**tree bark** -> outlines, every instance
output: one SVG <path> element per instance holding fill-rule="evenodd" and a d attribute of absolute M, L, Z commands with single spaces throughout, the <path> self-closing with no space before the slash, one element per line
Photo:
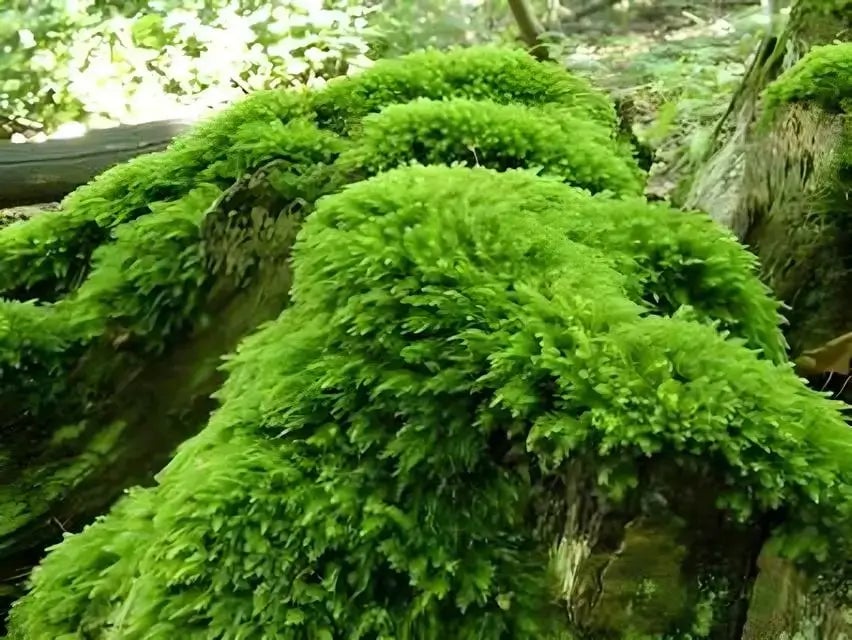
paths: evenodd
<path fill-rule="evenodd" d="M 824 302 L 849 300 L 844 277 L 835 277 L 852 257 L 852 247 L 838 245 L 843 239 L 837 233 L 823 233 L 807 222 L 814 217 L 819 197 L 810 191 L 817 188 L 816 181 L 824 179 L 825 160 L 839 142 L 839 121 L 806 104 L 797 105 L 776 122 L 769 133 L 757 130 L 756 121 L 761 112 L 761 97 L 765 87 L 798 62 L 813 46 L 831 43 L 852 30 L 852 14 L 829 0 L 800 0 L 793 6 L 788 24 L 781 33 L 767 35 L 714 134 L 709 151 L 695 175 L 683 206 L 708 212 L 713 219 L 727 227 L 760 257 L 763 278 L 789 309 L 786 314 L 790 324 L 787 333 L 794 356 L 852 330 L 852 309 L 834 309 L 826 315 Z M 808 302 L 818 292 L 819 301 Z"/>
<path fill-rule="evenodd" d="M 821 351 L 852 330 L 852 305 L 849 301 L 849 266 L 852 262 L 852 202 L 842 193 L 848 189 L 848 168 L 837 162 L 848 151 L 849 138 L 845 132 L 850 115 L 831 112 L 808 100 L 782 105 L 767 127 L 760 123 L 763 90 L 794 65 L 814 46 L 848 40 L 852 27 L 852 15 L 846 2 L 829 0 L 800 0 L 793 6 L 787 26 L 779 33 L 766 36 L 726 114 L 715 131 L 713 145 L 695 175 L 685 206 L 706 211 L 718 222 L 728 228 L 759 257 L 761 277 L 788 307 L 783 311 L 789 323 L 785 330 L 793 357 L 814 350 Z M 742 639 L 749 640 L 783 637 L 842 638 L 851 632 L 849 602 L 842 589 L 824 586 L 825 576 L 806 576 L 764 548 L 757 562 L 758 568 Z M 818 376 L 809 376 L 812 386 L 832 391 L 835 396 L 852 404 L 852 384 L 848 375 L 850 353 L 847 349 Z M 849 581 L 849 558 L 835 558 L 838 581 Z"/>
<path fill-rule="evenodd" d="M 42 143 L 0 143 L 0 208 L 58 201 L 75 189 L 110 167 L 140 155 L 164 149 L 174 137 L 188 128 L 192 123 L 181 120 L 165 120 L 91 131 L 80 138 L 52 140 Z"/>

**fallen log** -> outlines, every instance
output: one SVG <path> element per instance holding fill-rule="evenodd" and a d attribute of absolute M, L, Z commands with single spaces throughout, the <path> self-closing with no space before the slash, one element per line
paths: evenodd
<path fill-rule="evenodd" d="M 56 139 L 41 143 L 0 143 L 0 208 L 58 201 L 76 188 L 112 166 L 140 155 L 164 149 L 174 137 L 193 124 L 186 120 L 163 120 L 90 131 L 81 137 L 72 139 Z"/>

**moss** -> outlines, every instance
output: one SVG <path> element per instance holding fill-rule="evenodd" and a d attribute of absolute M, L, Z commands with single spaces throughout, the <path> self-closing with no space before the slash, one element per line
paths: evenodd
<path fill-rule="evenodd" d="M 754 142 L 754 150 L 747 161 L 741 207 L 749 219 L 749 229 L 744 238 L 761 259 L 763 278 L 790 307 L 788 337 L 796 352 L 816 347 L 846 331 L 849 315 L 841 294 L 852 241 L 848 194 L 852 185 L 852 55 L 852 47 L 847 43 L 816 47 L 766 89 L 759 136 Z"/>
<path fill-rule="evenodd" d="M 488 101 L 463 99 L 433 100 L 420 99 L 403 104 L 392 105 L 364 119 L 352 149 L 341 156 L 340 163 L 350 175 L 369 176 L 407 162 L 414 161 L 424 164 L 447 164 L 458 163 L 502 169 L 540 166 L 543 173 L 560 177 L 566 182 L 596 192 L 607 190 L 619 194 L 641 194 L 644 186 L 638 169 L 631 156 L 622 154 L 606 128 L 573 116 L 554 117 L 552 112 L 514 104 L 504 105 Z"/>
<path fill-rule="evenodd" d="M 23 303 L 7 302 L 1 310 L 9 314 L 6 329 L 0 324 L 0 338 L 11 343 L 0 356 L 0 379 L 6 375 L 14 386 L 4 388 L 0 398 L 16 396 L 26 408 L 54 402 L 67 386 L 68 375 L 83 350 L 100 339 L 118 340 L 142 351 L 159 352 L 174 337 L 196 322 L 210 284 L 201 245 L 200 226 L 207 210 L 222 191 L 210 183 L 201 182 L 199 186 L 176 201 L 149 204 L 150 214 L 117 226 L 113 242 L 94 251 L 92 271 L 76 292 L 53 305 L 45 307 L 17 306 Z M 234 152 L 221 162 L 242 170 L 271 152 L 286 158 L 295 165 L 311 165 L 329 157 L 337 148 L 335 139 L 329 139 L 312 127 L 297 122 L 279 130 L 273 127 L 269 139 L 254 139 L 250 131 L 237 134 Z M 25 311 L 30 319 L 43 325 L 38 331 L 22 333 L 20 327 L 10 325 Z M 35 403 L 32 394 L 21 395 L 20 385 L 35 385 L 32 392 L 40 396 Z M 48 375 L 53 378 L 52 389 L 39 388 Z M 22 369 L 35 372 L 27 376 L 13 374 Z M 58 220 L 64 220 L 63 214 L 73 218 L 73 213 L 57 212 Z M 25 230 L 31 234 L 43 230 L 39 227 Z"/>
<path fill-rule="evenodd" d="M 570 74 L 557 65 L 540 63 L 522 51 L 497 47 L 472 47 L 439 51 L 433 50 L 413 53 L 399 58 L 379 61 L 371 68 L 350 78 L 332 80 L 324 90 L 313 97 L 312 102 L 320 124 L 339 132 L 346 131 L 363 117 L 392 104 L 405 103 L 421 97 L 436 100 L 447 98 L 464 98 L 510 104 L 559 106 L 579 117 L 593 121 L 615 133 L 618 124 L 615 109 L 608 98 L 584 79 Z"/>
<path fill-rule="evenodd" d="M 600 196 L 584 204 L 581 215 L 567 232 L 570 238 L 601 249 L 614 258 L 620 254 L 625 257 L 618 261 L 618 268 L 635 282 L 634 299 L 649 306 L 658 313 L 669 315 L 689 307 L 697 320 L 714 324 L 719 329 L 745 341 L 750 348 L 764 352 L 769 359 L 780 363 L 786 361 L 786 343 L 780 328 L 782 321 L 778 302 L 773 299 L 769 290 L 757 277 L 757 260 L 744 247 L 703 214 L 694 211 L 691 215 L 658 203 L 651 204 L 639 198 L 612 199 Z"/>
<path fill-rule="evenodd" d="M 237 279 L 250 291 L 258 288 L 259 263 L 284 259 L 261 245 L 276 228 L 275 215 L 297 221 L 321 194 L 336 188 L 342 182 L 334 159 L 354 142 L 316 126 L 309 95 L 292 92 L 262 92 L 249 98 L 178 139 L 165 152 L 144 156 L 108 171 L 67 198 L 62 209 L 0 231 L 0 295 L 13 299 L 0 302 L 0 427 L 3 431 L 4 487 L 16 492 L 13 476 L 22 474 L 46 490 L 33 492 L 32 500 L 50 502 L 72 491 L 77 495 L 76 481 L 60 486 L 51 479 L 81 467 L 92 437 L 116 415 L 129 424 L 125 440 L 138 443 L 141 451 L 151 452 L 153 445 L 134 431 L 146 424 L 135 412 L 135 399 L 127 403 L 125 389 L 145 388 L 158 360 L 203 337 L 206 314 Z M 455 66 L 462 60 L 479 69 L 481 87 L 508 92 L 512 83 L 531 100 L 547 79 L 555 82 L 546 95 L 563 100 L 554 110 L 585 101 L 607 110 L 608 100 L 562 70 L 540 68 L 522 53 L 490 50 L 430 58 L 446 67 L 444 77 L 460 82 Z M 84 417 L 91 420 L 88 430 L 59 450 L 51 444 L 65 424 Z M 14 528 L 3 543 L 14 547 L 33 527 Z M 273 159 L 283 170 L 263 177 L 255 169 Z M 273 194 L 266 210 L 259 201 L 243 206 L 239 199 L 264 198 Z M 192 376 L 212 380 L 206 360 Z M 85 467 L 86 484 L 107 475 Z M 287 295 L 278 292 L 263 304 L 285 304 Z M 236 323 L 244 332 L 253 326 L 249 318 Z M 132 454 L 125 448 L 115 454 L 124 461 Z M 489 85 L 488 71 L 503 69 Z M 523 75 L 524 70 L 539 73 L 538 79 Z M 79 501 L 88 505 L 97 501 L 88 497 Z M 128 406 L 116 409 L 120 397 Z M 207 345 L 215 358 L 217 346 Z"/>
<path fill-rule="evenodd" d="M 176 140 L 166 151 L 144 155 L 112 168 L 67 196 L 60 211 L 46 213 L 35 218 L 0 230 L 0 295 L 8 298 L 54 300 L 74 290 L 87 277 L 92 252 L 101 244 L 109 242 L 111 229 L 149 213 L 156 202 L 173 202 L 206 183 L 226 187 L 243 172 L 273 158 L 282 157 L 296 162 L 308 154 L 312 163 L 328 160 L 328 154 L 334 152 L 334 136 L 325 133 L 325 139 L 318 141 L 320 133 L 313 128 L 310 146 L 300 149 L 293 158 L 294 138 L 305 140 L 305 124 L 295 123 L 301 129 L 294 137 L 294 130 L 281 124 L 297 116 L 303 100 L 300 94 L 281 92 L 258 92 L 211 121 Z M 264 126 L 264 135 L 258 138 L 256 125 Z"/>
<path fill-rule="evenodd" d="M 568 238 L 559 220 L 571 220 L 569 204 L 595 201 L 589 195 L 527 173 L 432 167 L 391 171 L 321 201 L 296 242 L 293 304 L 275 321 L 245 341 L 231 362 L 219 409 L 204 432 L 184 445 L 153 488 L 134 492 L 107 517 L 52 551 L 34 577 L 34 590 L 13 608 L 11 638 L 57 637 L 82 630 L 92 635 L 120 633 L 123 638 L 268 637 L 355 637 L 556 638 L 568 635 L 560 607 L 550 609 L 544 566 L 549 542 L 535 537 L 536 494 L 569 455 L 593 460 L 604 492 L 618 494 L 633 484 L 624 471 L 647 456 L 707 465 L 725 479 L 719 502 L 740 515 L 783 508 L 790 533 L 819 524 L 801 558 L 831 540 L 840 551 L 849 522 L 848 469 L 852 446 L 847 425 L 831 403 L 807 390 L 788 367 L 775 365 L 720 337 L 712 327 L 679 317 L 649 316 L 625 295 L 630 283 L 606 253 Z M 499 436 L 520 447 L 522 463 L 505 461 L 490 444 Z"/>
<path fill-rule="evenodd" d="M 28 424 L 45 448 L 45 457 L 20 464 L 37 482 L 65 476 L 65 467 L 50 467 L 52 453 L 90 441 L 87 431 L 71 435 L 66 401 L 88 401 L 91 381 L 116 379 L 110 394 L 102 425 L 125 423 L 121 446 L 130 450 L 152 431 L 202 422 L 217 356 L 258 323 L 288 308 L 246 340 L 228 362 L 219 408 L 202 432 L 185 443 L 151 488 L 133 491 L 106 516 L 49 552 L 11 618 L 11 638 L 300 638 L 569 638 L 569 622 L 546 567 L 551 546 L 541 507 L 571 460 L 582 459 L 593 467 L 595 491 L 614 503 L 633 498 L 645 465 L 659 460 L 715 478 L 714 507 L 747 522 L 778 516 L 777 538 L 797 561 L 823 562 L 828 548 L 848 552 L 852 447 L 848 428 L 833 404 L 807 390 L 786 363 L 777 306 L 755 275 L 754 258 L 706 219 L 633 198 L 591 194 L 563 182 L 630 195 L 640 189 L 639 173 L 616 141 L 607 99 L 563 71 L 515 52 L 487 48 L 403 57 L 304 97 L 263 94 L 177 142 L 147 168 L 184 158 L 178 174 L 144 182 L 143 162 L 76 194 L 80 216 L 115 237 L 95 251 L 91 271 L 50 305 L 4 302 L 0 310 L 0 372 L 28 371 L 9 398 L 22 412 L 45 411 Z M 243 285 L 258 299 L 251 305 L 220 313 L 227 339 L 202 329 L 212 299 Z M 464 136 L 474 136 L 486 167 L 400 166 L 418 160 L 439 165 L 462 159 Z M 85 484 L 110 483 L 123 459 L 107 442 L 111 469 L 88 473 Z M 292 258 L 295 282 L 289 301 L 289 239 L 309 210 Z M 648 592 L 642 601 L 654 612 L 676 603 Z M 5 427 L 18 447 L 31 436 L 10 422 Z M 671 572 L 659 571 L 651 578 L 669 594 Z M 564 135 L 583 124 L 587 134 L 581 143 Z M 95 371 L 80 381 L 71 369 Z M 22 224 L 13 236 L 36 232 Z"/>
<path fill-rule="evenodd" d="M 41 465 L 31 465 L 14 483 L 4 483 L 0 488 L 0 537 L 5 538 L 33 519 L 47 517 L 50 507 L 57 499 L 66 494 L 90 474 L 100 468 L 116 449 L 116 444 L 122 435 L 125 424 L 115 423 L 105 427 L 99 426 L 80 454 L 73 450 L 76 439 L 63 443 L 62 449 L 73 451 L 69 462 L 55 446 L 46 450 L 48 461 Z M 82 438 L 88 435 L 93 425 L 83 422 L 76 425 L 67 425 L 77 431 L 77 436 Z"/>
<path fill-rule="evenodd" d="M 764 125 L 774 121 L 781 107 L 792 103 L 803 102 L 811 103 L 830 113 L 849 112 L 852 99 L 852 43 L 817 46 L 810 50 L 804 58 L 769 85 L 764 93 Z"/>
<path fill-rule="evenodd" d="M 397 102 L 406 102 L 419 96 L 437 99 L 455 96 L 558 107 L 581 117 L 590 117 L 615 134 L 617 122 L 612 104 L 601 92 L 554 65 L 542 65 L 521 51 L 488 47 L 439 52 L 429 51 L 382 62 L 358 76 L 334 82 L 318 93 L 286 91 L 260 91 L 174 141 L 167 151 L 143 156 L 109 170 L 65 199 L 62 211 L 0 230 L 0 295 L 6 298 L 55 300 L 76 289 L 88 274 L 92 250 L 109 241 L 112 228 L 150 212 L 151 203 L 176 200 L 205 182 L 226 188 L 245 171 L 278 157 L 297 163 L 302 159 L 327 163 L 343 144 L 330 132 L 317 133 L 310 123 L 316 115 L 319 125 L 343 133 L 368 113 Z M 309 129 L 308 137 L 325 136 L 324 140 L 302 150 L 301 157 L 291 157 L 295 126 Z"/>

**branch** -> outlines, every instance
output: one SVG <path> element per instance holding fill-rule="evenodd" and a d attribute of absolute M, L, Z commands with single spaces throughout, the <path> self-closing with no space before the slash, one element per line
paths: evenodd
<path fill-rule="evenodd" d="M 528 0 L 508 0 L 510 8 L 520 31 L 522 39 L 530 49 L 530 53 L 539 60 L 545 61 L 550 59 L 548 52 L 542 41 L 542 37 L 546 30 L 535 16 L 529 4 Z"/>
<path fill-rule="evenodd" d="M 190 127 L 190 122 L 183 120 L 166 120 L 90 131 L 80 138 L 49 140 L 43 143 L 22 143 L 0 142 L 0 208 L 58 201 L 72 191 L 112 166 L 140 155 L 164 149 L 176 135 Z"/>

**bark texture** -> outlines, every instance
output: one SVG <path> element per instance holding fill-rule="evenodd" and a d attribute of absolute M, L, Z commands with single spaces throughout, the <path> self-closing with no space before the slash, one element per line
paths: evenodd
<path fill-rule="evenodd" d="M 763 91 L 814 47 L 849 38 L 852 28 L 852 5 L 846 0 L 802 0 L 793 7 L 789 21 L 782 33 L 766 37 L 718 129 L 707 157 L 695 176 L 684 205 L 705 211 L 750 246 L 762 261 L 763 278 L 788 307 L 788 339 L 794 354 L 819 346 L 852 329 L 852 309 L 840 302 L 848 298 L 846 287 L 850 250 L 848 230 L 833 226 L 830 232 L 826 226 L 830 208 L 838 209 L 838 195 L 830 185 L 844 171 L 836 165 L 845 143 L 844 129 L 849 116 L 803 100 L 781 110 L 770 128 L 758 127 Z"/>
<path fill-rule="evenodd" d="M 787 306 L 785 315 L 789 323 L 785 331 L 793 356 L 822 348 L 852 330 L 852 306 L 848 292 L 852 268 L 852 182 L 849 96 L 852 85 L 852 51 L 846 43 L 852 33 L 852 4 L 847 1 L 802 0 L 793 7 L 788 24 L 782 33 L 766 38 L 718 130 L 710 153 L 694 179 L 685 205 L 707 211 L 713 219 L 732 230 L 760 259 L 761 277 Z M 742 639 L 751 640 L 790 638 L 848 639 L 852 637 L 851 558 L 839 556 L 833 576 L 806 575 L 773 554 L 769 545 L 761 551 Z M 848 401 L 852 398 L 848 377 L 850 351 L 834 349 L 812 382 Z M 807 76 L 808 64 L 816 71 Z"/>

